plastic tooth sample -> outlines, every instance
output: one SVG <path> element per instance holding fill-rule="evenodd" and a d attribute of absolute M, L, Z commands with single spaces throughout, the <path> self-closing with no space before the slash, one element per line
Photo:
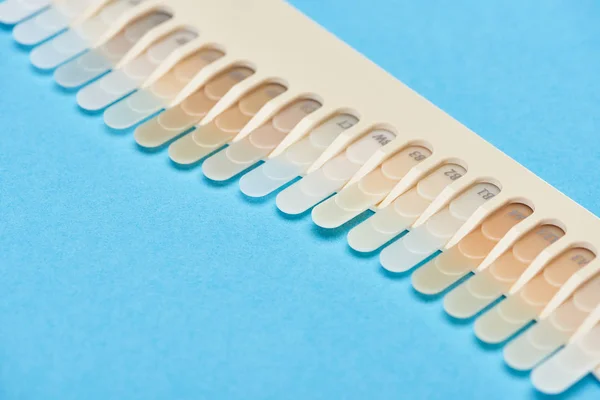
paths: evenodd
<path fill-rule="evenodd" d="M 538 316 L 553 297 L 572 275 L 595 258 L 594 253 L 586 249 L 580 248 L 575 248 L 567 251 L 552 261 L 535 277 L 514 295 L 509 296 L 480 317 L 475 323 L 475 331 L 478 338 L 489 343 L 499 343 L 505 341 Z"/>
<path fill-rule="evenodd" d="M 243 176 L 240 180 L 240 189 L 246 195 L 252 197 L 261 197 L 266 196 L 305 172 L 311 165 L 341 133 L 355 125 L 359 120 L 350 114 L 341 114 L 333 117 L 315 129 L 305 138 L 294 144 L 282 154 L 267 161 L 262 165 Z"/>
<path fill-rule="evenodd" d="M 216 50 L 202 50 L 183 60 L 147 89 L 143 89 L 136 92 L 122 101 L 117 103 L 106 110 L 104 116 L 105 123 L 109 126 L 115 129 L 125 129 L 134 125 L 155 113 L 163 109 L 192 79 L 200 70 L 225 54 Z"/>
<path fill-rule="evenodd" d="M 466 172 L 464 168 L 456 164 L 444 164 L 429 175 L 419 181 L 416 186 L 400 196 L 387 207 L 380 209 L 372 216 L 351 230 L 348 235 L 348 244 L 355 250 L 361 252 L 370 252 L 376 250 L 411 226 L 437 196 L 441 193 L 444 188 L 454 181 L 461 178 Z"/>
<path fill-rule="evenodd" d="M 285 87 L 274 82 L 260 87 L 244 97 L 235 105 L 218 116 L 210 124 L 197 126 L 195 130 L 180 138 L 170 145 L 169 150 L 170 157 L 174 162 L 185 165 L 195 163 L 228 143 L 242 130 L 254 115 L 268 102 L 286 91 Z"/>
<path fill-rule="evenodd" d="M 15 24 L 31 16 L 49 6 L 53 2 L 50 0 L 7 0 L 0 4 L 0 23 L 11 25 Z"/>
<path fill-rule="evenodd" d="M 276 199 L 277 206 L 283 213 L 294 215 L 301 214 L 328 197 L 343 187 L 368 159 L 380 148 L 395 139 L 395 134 L 387 130 L 378 129 L 372 131 L 361 139 L 352 144 L 341 154 L 325 163 L 321 168 L 307 175 L 302 179 L 279 193 Z"/>
<path fill-rule="evenodd" d="M 414 289 L 422 293 L 433 295 L 443 291 L 477 268 L 493 248 L 507 233 L 513 227 L 533 213 L 532 208 L 520 203 L 511 203 L 501 208 L 489 217 L 477 228 L 460 241 L 457 245 L 430 261 L 414 272 L 412 276 L 412 282 Z"/>
<path fill-rule="evenodd" d="M 549 394 L 558 394 L 563 392 L 572 386 L 588 374 L 594 371 L 600 364 L 600 324 L 594 327 L 590 332 L 580 339 L 570 344 L 561 350 L 545 362 L 533 370 L 531 378 L 535 387 L 542 392 Z"/>
<path fill-rule="evenodd" d="M 597 275 L 579 288 L 575 292 L 570 298 L 545 319 L 539 321 L 508 344 L 504 350 L 504 357 L 507 364 L 516 370 L 530 370 L 566 343 L 589 315 L 593 311 L 600 306 L 600 275 Z"/>
<path fill-rule="evenodd" d="M 274 116 L 271 121 L 253 131 L 246 137 L 234 143 L 207 159 L 202 166 L 204 175 L 211 180 L 222 181 L 229 179 L 250 167 L 268 155 L 302 119 L 322 106 L 316 100 L 304 99 L 297 101 Z"/>
<path fill-rule="evenodd" d="M 132 7 L 138 3 L 125 0 L 120 0 L 109 4 L 101 10 L 94 16 L 88 19 L 76 27 L 69 29 L 37 47 L 31 52 L 30 59 L 32 64 L 37 68 L 47 70 L 53 69 L 88 49 L 90 45 L 100 37 L 110 26 L 119 15 L 124 11 L 123 6 Z"/>
<path fill-rule="evenodd" d="M 32 18 L 21 23 L 16 26 L 13 31 L 13 37 L 19 43 L 26 45 L 33 45 L 45 40 L 68 27 L 69 23 L 84 12 L 88 6 L 92 5 L 96 1 L 92 0 L 65 0 L 49 7 Z"/>
<path fill-rule="evenodd" d="M 376 206 L 412 168 L 431 155 L 431 150 L 421 146 L 409 146 L 388 159 L 358 182 L 347 187 L 314 208 L 312 212 L 313 221 L 318 225 L 324 228 L 336 228 L 349 221 L 371 207 Z"/>
<path fill-rule="evenodd" d="M 546 224 L 538 227 L 526 234 L 487 268 L 481 271 L 452 290 L 444 299 L 444 307 L 449 314 L 457 318 L 470 318 L 509 291 L 512 286 L 537 256 L 546 248 L 564 235 L 564 231 L 557 226 Z"/>
<path fill-rule="evenodd" d="M 87 52 L 57 68 L 54 74 L 54 78 L 58 84 L 66 88 L 73 88 L 81 86 L 112 69 L 143 35 L 171 18 L 171 15 L 163 12 L 156 11 L 139 18 L 132 22 L 125 28 L 104 44 Z M 109 26 L 111 14 L 104 10 L 98 17 L 90 19 L 82 25 L 82 29 L 92 24 L 96 26 L 101 25 Z M 82 35 L 72 31 L 68 31 L 73 35 Z M 64 61 L 71 56 L 60 58 Z M 95 19 L 101 20 L 94 23 Z M 60 64 L 60 62 L 52 64 Z"/>
<path fill-rule="evenodd" d="M 244 67 L 235 67 L 215 77 L 205 85 L 178 105 L 169 109 L 140 125 L 136 130 L 134 136 L 137 143 L 143 147 L 152 148 L 159 147 L 191 128 L 201 120 L 224 95 L 234 86 L 254 73 L 251 69 Z"/>
<path fill-rule="evenodd" d="M 94 111 L 98 111 L 119 100 L 137 89 L 152 73 L 158 66 L 163 61 L 175 50 L 190 41 L 197 36 L 195 33 L 185 30 L 180 30 L 170 34 L 156 42 L 143 53 L 119 70 L 115 70 L 89 85 L 81 89 L 77 95 L 77 101 L 80 107 L 87 110 Z"/>
<path fill-rule="evenodd" d="M 479 183 L 472 186 L 455 199 L 451 201 L 449 205 L 440 211 L 423 224 L 413 230 L 406 235 L 383 250 L 380 256 L 380 262 L 385 269 L 391 272 L 406 272 L 442 248 L 451 238 L 471 215 L 484 203 L 500 192 L 498 187 L 489 183 Z"/>

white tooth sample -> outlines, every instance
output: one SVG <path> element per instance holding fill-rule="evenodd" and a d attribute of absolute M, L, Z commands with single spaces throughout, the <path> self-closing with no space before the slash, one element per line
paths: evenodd
<path fill-rule="evenodd" d="M 276 199 L 277 206 L 282 212 L 293 215 L 301 214 L 337 191 L 343 187 L 360 168 L 378 149 L 387 144 L 395 138 L 395 134 L 387 130 L 378 129 L 371 132 L 351 145 L 341 154 L 327 162 L 321 167 L 279 193 Z"/>
<path fill-rule="evenodd" d="M 31 16 L 49 6 L 53 2 L 50 0 L 6 0 L 0 4 L 0 23 L 11 25 L 15 24 Z"/>
<path fill-rule="evenodd" d="M 307 137 L 294 144 L 282 154 L 274 158 L 268 160 L 263 164 L 242 177 L 240 181 L 240 190 L 249 197 L 263 197 L 271 193 L 305 172 L 311 165 L 341 133 L 358 123 L 358 118 L 348 114 L 340 114 L 333 117 L 309 133 Z"/>
<path fill-rule="evenodd" d="M 480 206 L 500 192 L 498 187 L 489 183 L 477 183 L 453 200 L 447 206 L 421 225 L 410 232 L 406 235 L 383 250 L 380 256 L 381 265 L 389 271 L 398 273 L 407 271 L 423 261 L 445 246 L 455 233 Z"/>

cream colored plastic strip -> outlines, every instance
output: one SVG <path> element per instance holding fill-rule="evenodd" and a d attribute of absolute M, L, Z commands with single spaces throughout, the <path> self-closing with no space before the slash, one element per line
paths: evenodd
<path fill-rule="evenodd" d="M 82 1 L 71 11 L 64 12 L 63 0 L 52 3 L 36 0 L 10 0 L 0 4 L 0 21 L 18 22 L 44 10 L 38 19 L 30 19 L 16 30 L 15 37 L 28 44 L 44 39 L 69 25 L 69 29 L 32 50 L 31 60 L 39 69 L 56 69 L 55 78 L 64 87 L 80 87 L 77 100 L 84 109 L 101 110 L 115 102 L 105 113 L 105 122 L 116 129 L 128 128 L 158 112 L 157 116 L 136 128 L 135 139 L 143 147 L 158 147 L 170 142 L 169 155 L 176 162 L 190 165 L 205 158 L 203 170 L 208 179 L 225 180 L 243 174 L 262 160 L 266 162 L 240 179 L 241 192 L 253 197 L 266 196 L 300 175 L 301 179 L 278 194 L 276 204 L 284 212 L 297 215 L 313 208 L 313 219 L 326 228 L 338 227 L 369 208 L 376 214 L 349 232 L 348 243 L 358 251 L 375 251 L 408 229 L 409 233 L 381 251 L 381 264 L 391 272 L 407 272 L 441 250 L 441 254 L 416 270 L 412 281 L 416 289 L 428 294 L 440 293 L 470 273 L 474 275 L 447 294 L 445 308 L 460 319 L 476 314 L 500 297 L 507 297 L 476 322 L 476 334 L 485 341 L 504 341 L 532 319 L 538 322 L 506 347 L 506 362 L 517 368 L 532 368 L 561 346 L 582 342 L 599 321 L 600 309 L 592 287 L 600 272 L 598 256 L 599 219 L 588 212 L 337 39 L 281 0 L 196 0 Z M 590 367 L 578 365 L 560 376 L 565 387 Z M 107 72 L 105 76 L 85 87 L 87 83 Z"/>

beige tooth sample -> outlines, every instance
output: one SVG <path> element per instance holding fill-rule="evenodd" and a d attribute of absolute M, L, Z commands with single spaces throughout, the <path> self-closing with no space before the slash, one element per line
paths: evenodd
<path fill-rule="evenodd" d="M 305 117 L 321 107 L 321 103 L 311 99 L 301 99 L 295 101 L 275 115 L 271 120 L 253 131 L 247 136 L 208 158 L 202 166 L 203 173 L 209 179 L 217 181 L 225 181 L 242 172 L 270 154 L 281 142 Z"/>
<path fill-rule="evenodd" d="M 195 163 L 231 141 L 262 108 L 268 102 L 286 91 L 284 86 L 274 83 L 269 83 L 260 86 L 245 96 L 237 103 L 221 114 L 208 124 L 198 126 L 191 132 L 178 139 L 169 146 L 169 157 L 176 163 L 185 165 Z"/>
<path fill-rule="evenodd" d="M 225 55 L 220 50 L 204 49 L 190 55 L 177 64 L 157 81 L 148 88 L 137 91 L 130 96 L 108 108 L 105 112 L 104 117 L 105 123 L 113 129 L 127 129 L 164 108 L 193 78 L 199 72 L 205 67 Z"/>
<path fill-rule="evenodd" d="M 565 252 L 552 261 L 535 277 L 517 292 L 509 296 L 480 317 L 476 322 L 475 327 L 476 335 L 482 340 L 489 343 L 499 343 L 507 339 L 530 322 L 536 319 L 560 288 L 577 272 L 595 258 L 595 254 L 585 248 L 573 248 Z"/>
<path fill-rule="evenodd" d="M 477 268 L 497 243 L 506 235 L 508 231 L 524 219 L 531 215 L 533 211 L 530 207 L 520 203 L 511 203 L 502 207 L 484 220 L 480 226 L 475 229 L 454 246 L 427 263 L 412 274 L 413 287 L 421 293 L 433 295 L 443 291 Z"/>
<path fill-rule="evenodd" d="M 473 276 L 452 290 L 444 299 L 444 305 L 447 312 L 457 318 L 470 318 L 492 303 L 509 290 L 538 255 L 545 249 L 563 236 L 564 232 L 561 228 L 550 224 L 543 224 L 529 232 L 522 237 L 487 268 Z"/>
<path fill-rule="evenodd" d="M 600 274 L 598 274 L 575 291 L 571 297 L 546 318 L 539 321 L 508 344 L 504 350 L 504 357 L 507 364 L 518 370 L 530 370 L 551 354 L 568 342 L 571 337 L 591 313 L 600 306 Z"/>
<path fill-rule="evenodd" d="M 198 123 L 231 88 L 254 73 L 251 69 L 244 67 L 236 67 L 217 76 L 178 105 L 168 109 L 137 127 L 134 134 L 134 138 L 139 145 L 149 148 L 159 147 L 188 130 Z"/>
<path fill-rule="evenodd" d="M 421 146 L 408 146 L 389 158 L 359 181 L 347 187 L 314 208 L 312 212 L 313 221 L 318 225 L 325 228 L 336 228 L 349 221 L 371 207 L 376 206 L 410 170 L 431 155 L 431 150 Z"/>

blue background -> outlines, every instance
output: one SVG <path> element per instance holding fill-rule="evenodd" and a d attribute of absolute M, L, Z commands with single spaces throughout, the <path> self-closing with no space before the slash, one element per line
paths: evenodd
<path fill-rule="evenodd" d="M 383 273 L 376 258 L 354 255 L 345 244 L 346 229 L 328 233 L 315 228 L 308 217 L 287 219 L 277 212 L 272 199 L 250 202 L 240 194 L 236 183 L 218 186 L 203 179 L 198 168 L 178 169 L 169 162 L 165 152 L 147 153 L 135 147 L 130 131 L 118 134 L 104 127 L 99 115 L 87 115 L 76 108 L 73 94 L 59 90 L 50 77 L 29 67 L 27 49 L 17 47 L 5 26 L 0 37 L 0 398 L 13 399 L 363 399 L 368 398 L 471 399 L 544 398 L 533 390 L 527 375 L 516 374 L 504 366 L 499 348 L 482 346 L 474 337 L 471 324 L 457 324 L 444 315 L 439 299 L 428 300 L 413 293 L 407 277 L 393 278 Z M 409 1 L 292 0 L 295 5 L 494 144 L 597 214 L 600 210 L 599 158 L 600 86 L 600 4 L 597 0 Z M 600 385 L 589 377 L 562 398 L 598 399 Z"/>

